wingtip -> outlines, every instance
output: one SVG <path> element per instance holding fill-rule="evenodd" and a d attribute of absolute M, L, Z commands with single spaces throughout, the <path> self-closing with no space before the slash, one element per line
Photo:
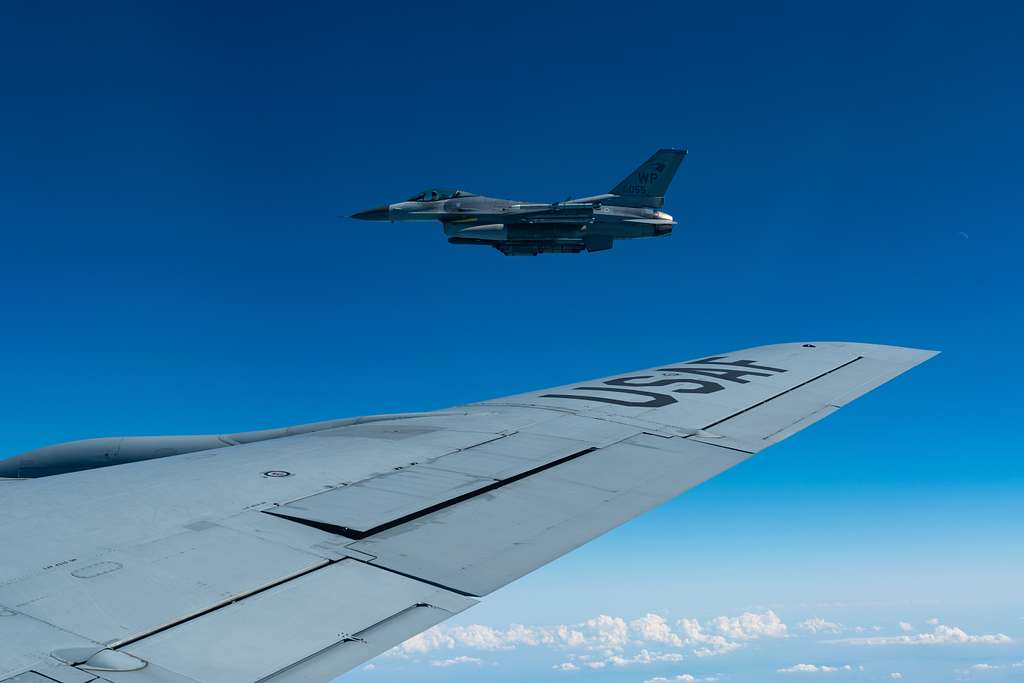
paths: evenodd
<path fill-rule="evenodd" d="M 905 365 L 908 369 L 924 362 L 938 355 L 941 351 L 930 349 L 923 349 L 914 347 L 862 342 L 840 341 L 819 341 L 815 342 L 796 342 L 802 346 L 833 346 L 846 347 L 864 356 Z"/>

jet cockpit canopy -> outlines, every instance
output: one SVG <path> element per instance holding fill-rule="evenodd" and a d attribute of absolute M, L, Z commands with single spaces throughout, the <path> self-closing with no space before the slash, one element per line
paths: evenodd
<path fill-rule="evenodd" d="M 433 188 L 424 191 L 414 196 L 407 200 L 413 202 L 424 202 L 445 200 L 458 197 L 473 196 L 471 193 L 461 190 L 453 189 Z"/>

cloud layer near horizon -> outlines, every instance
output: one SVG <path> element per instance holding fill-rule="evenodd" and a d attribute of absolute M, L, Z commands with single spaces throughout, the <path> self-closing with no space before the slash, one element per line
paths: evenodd
<path fill-rule="evenodd" d="M 503 629 L 481 624 L 435 626 L 386 653 L 385 657 L 425 661 L 434 667 L 472 668 L 490 663 L 482 653 L 490 653 L 490 658 L 525 647 L 549 652 L 558 658 L 545 665 L 548 671 L 569 674 L 582 671 L 655 669 L 723 657 L 767 639 L 783 640 L 789 644 L 803 642 L 852 648 L 915 645 L 977 646 L 1004 645 L 1016 642 L 1004 633 L 971 634 L 959 627 L 943 624 L 937 619 L 920 620 L 927 626 L 919 631 L 908 621 L 894 621 L 889 627 L 850 625 L 815 615 L 789 625 L 772 609 L 701 619 L 684 617 L 671 619 L 661 614 L 649 613 L 633 619 L 602 614 L 578 623 L 546 625 L 511 624 Z M 764 671 L 768 674 L 852 674 L 865 671 L 862 663 L 836 662 L 777 665 Z M 690 672 L 648 676 L 644 683 L 693 683 L 718 680 L 719 675 L 698 676 Z M 891 679 L 899 679 L 902 674 L 885 672 Z"/>

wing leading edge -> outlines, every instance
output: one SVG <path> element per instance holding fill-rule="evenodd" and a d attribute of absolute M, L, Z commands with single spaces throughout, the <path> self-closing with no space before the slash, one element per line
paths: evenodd
<path fill-rule="evenodd" d="M 860 395 L 934 355 L 928 351 L 865 344 L 799 343 L 755 348 L 386 422 L 353 424 L 268 441 L 14 483 L 0 487 L 8 513 L 0 523 L 0 542 L 9 552 L 0 570 L 0 681 L 148 683 L 328 680 L 473 604 L 480 597 L 792 435 Z"/>

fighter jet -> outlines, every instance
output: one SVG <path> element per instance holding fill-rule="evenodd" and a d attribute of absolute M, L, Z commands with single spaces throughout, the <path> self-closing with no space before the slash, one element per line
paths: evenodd
<path fill-rule="evenodd" d="M 590 252 L 611 249 L 615 240 L 671 235 L 674 219 L 662 210 L 666 191 L 687 151 L 677 149 L 661 149 L 607 193 L 553 203 L 539 203 L 487 197 L 463 190 L 434 188 L 419 193 L 405 201 L 386 205 L 353 214 L 351 218 L 378 221 L 412 221 L 439 220 L 450 243 L 492 246 L 506 255 L 536 255 L 540 253 L 578 253 L 584 250 Z"/>

